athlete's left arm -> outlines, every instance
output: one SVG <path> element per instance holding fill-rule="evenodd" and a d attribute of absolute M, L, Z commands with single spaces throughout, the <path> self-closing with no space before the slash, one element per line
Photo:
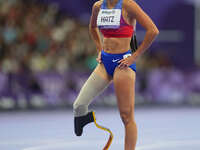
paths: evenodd
<path fill-rule="evenodd" d="M 123 7 L 128 13 L 129 14 L 134 17 L 139 24 L 146 29 L 146 33 L 143 41 L 139 46 L 136 52 L 130 57 L 128 57 L 119 61 L 120 65 L 119 66 L 119 68 L 123 69 L 122 68 L 130 66 L 131 64 L 135 62 L 138 57 L 141 56 L 142 53 L 149 48 L 156 37 L 159 33 L 159 31 L 156 26 L 151 19 L 140 7 L 135 1 L 131 0 L 124 0 L 123 5 Z"/>
<path fill-rule="evenodd" d="M 146 29 L 146 33 L 143 41 L 140 46 L 139 46 L 137 51 L 135 55 L 138 56 L 139 56 L 147 49 L 148 49 L 158 34 L 159 34 L 159 30 L 158 29 L 151 19 L 141 8 L 135 1 L 131 0 L 125 0 L 123 5 L 125 9 L 131 15 L 135 18 L 140 25 Z"/>

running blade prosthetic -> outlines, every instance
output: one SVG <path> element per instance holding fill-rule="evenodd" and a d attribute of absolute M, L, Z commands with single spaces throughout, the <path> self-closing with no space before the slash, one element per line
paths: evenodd
<path fill-rule="evenodd" d="M 89 113 L 83 116 L 77 117 L 74 118 L 74 127 L 75 133 L 77 136 L 81 136 L 83 131 L 83 127 L 89 123 L 94 122 L 93 111 L 89 112 L 87 112 Z"/>

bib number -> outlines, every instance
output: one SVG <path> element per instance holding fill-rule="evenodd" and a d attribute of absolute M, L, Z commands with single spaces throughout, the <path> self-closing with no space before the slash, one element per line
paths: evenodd
<path fill-rule="evenodd" d="M 120 26 L 121 13 L 121 9 L 101 9 L 99 12 L 97 19 L 97 25 L 104 28 L 112 28 L 115 27 L 113 28 L 117 27 L 116 28 Z"/>

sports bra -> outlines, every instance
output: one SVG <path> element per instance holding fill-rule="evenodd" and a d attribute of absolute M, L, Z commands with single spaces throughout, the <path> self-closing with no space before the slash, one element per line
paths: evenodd
<path fill-rule="evenodd" d="M 109 38 L 123 38 L 132 37 L 134 30 L 133 26 L 126 23 L 126 22 L 123 17 L 122 12 L 122 4 L 123 0 L 119 0 L 115 7 L 112 9 L 108 9 L 106 5 L 106 0 L 104 0 L 101 6 L 100 13 L 98 14 L 97 23 L 98 28 L 99 26 L 100 31 L 103 35 L 104 37 Z"/>

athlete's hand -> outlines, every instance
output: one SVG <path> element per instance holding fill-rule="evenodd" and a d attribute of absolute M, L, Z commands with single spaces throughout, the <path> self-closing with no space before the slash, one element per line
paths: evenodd
<path fill-rule="evenodd" d="M 136 61 L 136 57 L 133 55 L 132 55 L 128 57 L 120 60 L 118 63 L 121 63 L 117 66 L 121 69 L 126 68 L 128 67 Z"/>
<path fill-rule="evenodd" d="M 98 54 L 98 58 L 97 56 L 96 60 L 99 64 L 102 63 L 101 58 L 101 50 Z"/>

